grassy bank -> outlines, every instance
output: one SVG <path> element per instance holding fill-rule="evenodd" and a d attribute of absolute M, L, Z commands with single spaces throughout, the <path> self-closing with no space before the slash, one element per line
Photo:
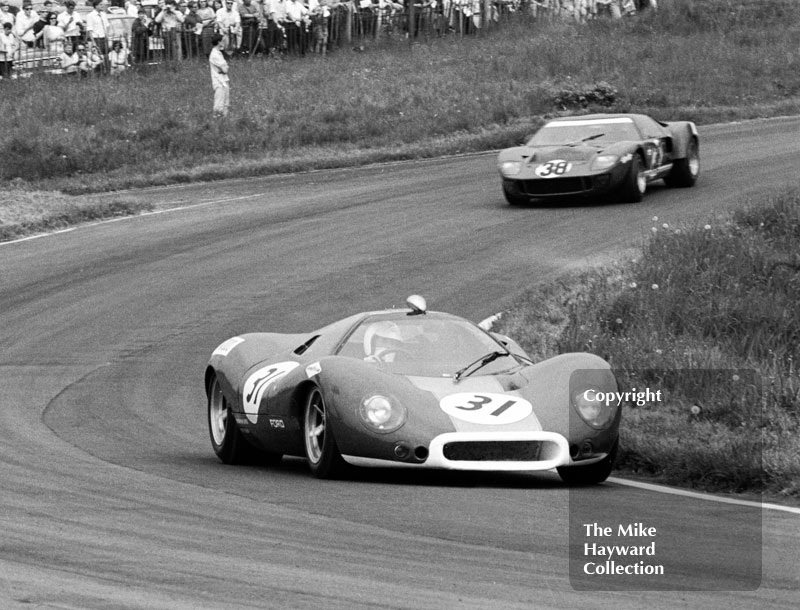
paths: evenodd
<path fill-rule="evenodd" d="M 190 61 L 111 79 L 76 80 L 40 77 L 3 82 L 0 103 L 0 181 L 18 178 L 29 188 L 77 193 L 176 182 L 348 165 L 502 147 L 518 141 L 550 113 L 581 111 L 586 104 L 613 111 L 642 111 L 664 119 L 691 119 L 700 123 L 800 112 L 800 6 L 795 2 L 776 0 L 766 5 L 745 0 L 674 0 L 663 2 L 659 12 L 620 22 L 565 23 L 521 18 L 476 38 L 449 36 L 409 45 L 406 39 L 383 37 L 361 51 L 340 50 L 323 59 L 316 57 L 232 62 L 232 115 L 223 122 L 210 120 L 211 91 L 206 63 Z"/>
<path fill-rule="evenodd" d="M 779 192 L 730 216 L 695 227 L 670 227 L 653 218 L 653 231 L 637 259 L 612 269 L 594 270 L 530 291 L 494 326 L 515 338 L 538 359 L 569 351 L 590 351 L 610 360 L 623 387 L 663 389 L 665 402 L 624 408 L 619 470 L 627 473 L 707 490 L 741 492 L 766 492 L 800 499 L 800 256 L 800 187 Z"/>
<path fill-rule="evenodd" d="M 67 196 L 60 193 L 46 192 L 17 189 L 0 189 L 0 242 L 16 239 L 27 236 L 56 231 L 80 224 L 121 216 L 138 214 L 152 209 L 151 205 L 138 202 L 129 198 L 114 196 L 102 199 L 95 198 L 91 199 Z"/>

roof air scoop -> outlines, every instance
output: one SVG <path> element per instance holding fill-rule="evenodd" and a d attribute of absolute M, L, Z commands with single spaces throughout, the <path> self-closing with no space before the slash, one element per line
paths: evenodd
<path fill-rule="evenodd" d="M 423 296 L 417 295 L 411 295 L 406 299 L 406 303 L 412 311 L 408 315 L 414 315 L 425 314 L 427 309 L 427 305 L 426 301 Z"/>

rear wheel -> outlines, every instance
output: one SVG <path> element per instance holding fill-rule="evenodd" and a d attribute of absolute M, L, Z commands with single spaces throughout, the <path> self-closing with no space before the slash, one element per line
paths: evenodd
<path fill-rule="evenodd" d="M 245 440 L 236 422 L 216 376 L 214 376 L 210 384 L 208 396 L 208 423 L 212 446 L 219 459 L 226 464 L 277 464 L 283 457 L 279 454 L 263 452 L 256 449 Z"/>
<path fill-rule="evenodd" d="M 645 172 L 645 167 L 640 154 L 634 154 L 631 163 L 628 173 L 620 190 L 620 195 L 623 202 L 627 202 L 636 203 L 642 201 L 647 186 L 647 182 Z"/>
<path fill-rule="evenodd" d="M 663 179 L 667 186 L 673 188 L 685 188 L 694 186 L 699 175 L 700 168 L 699 145 L 696 139 L 692 138 L 688 146 L 686 158 L 678 159 L 673 162 L 673 167 L 668 176 Z"/>
<path fill-rule="evenodd" d="M 570 466 L 558 467 L 557 471 L 562 481 L 570 485 L 592 485 L 600 483 L 604 481 L 609 477 L 614 465 L 618 452 L 619 442 L 617 439 L 608 455 L 601 461 L 585 466 Z"/>
<path fill-rule="evenodd" d="M 319 479 L 334 478 L 343 472 L 345 465 L 337 446 L 329 422 L 329 414 L 322 393 L 316 386 L 309 394 L 304 411 L 304 436 L 305 452 L 312 474 Z"/>

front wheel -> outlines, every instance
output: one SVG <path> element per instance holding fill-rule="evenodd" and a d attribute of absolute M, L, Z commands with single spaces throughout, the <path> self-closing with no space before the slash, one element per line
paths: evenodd
<path fill-rule="evenodd" d="M 669 187 L 674 188 L 685 188 L 694 186 L 699 175 L 700 168 L 699 145 L 696 139 L 692 138 L 688 146 L 686 158 L 675 160 L 671 171 L 664 179 L 665 184 Z"/>
<path fill-rule="evenodd" d="M 617 457 L 619 444 L 617 439 L 608 455 L 600 461 L 586 466 L 565 466 L 557 468 L 557 472 L 564 483 L 571 485 L 592 485 L 600 483 L 606 480 L 610 475 Z"/>
<path fill-rule="evenodd" d="M 220 460 L 226 464 L 258 464 L 273 465 L 278 463 L 282 458 L 281 454 L 261 452 L 247 442 L 241 432 L 236 422 L 216 376 L 214 376 L 209 387 L 208 398 L 208 424 L 212 447 Z"/>
<path fill-rule="evenodd" d="M 341 474 L 345 467 L 345 463 L 337 447 L 330 424 L 330 419 L 321 390 L 315 387 L 309 394 L 304 411 L 304 437 L 305 451 L 311 472 L 315 477 L 323 479 L 334 478 Z"/>
<path fill-rule="evenodd" d="M 216 376 L 214 376 L 209 387 L 208 398 L 208 423 L 212 446 L 219 459 L 226 464 L 240 464 L 248 461 L 252 452 L 238 427 Z"/>
<path fill-rule="evenodd" d="M 513 206 L 520 206 L 525 205 L 530 203 L 530 201 L 527 197 L 521 196 L 509 191 L 507 187 L 503 185 L 503 193 L 507 202 Z"/>

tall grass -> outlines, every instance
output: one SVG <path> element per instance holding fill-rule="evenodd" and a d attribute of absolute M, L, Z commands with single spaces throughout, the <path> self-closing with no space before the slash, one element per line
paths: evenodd
<path fill-rule="evenodd" d="M 382 37 L 358 53 L 343 48 L 323 59 L 316 56 L 275 61 L 232 61 L 232 112 L 228 120 L 212 121 L 210 79 L 205 61 L 189 61 L 115 78 L 73 80 L 42 76 L 3 82 L 0 103 L 0 180 L 19 178 L 40 188 L 60 188 L 71 192 L 274 171 L 281 171 L 501 147 L 518 140 L 538 124 L 542 115 L 583 109 L 567 94 L 606 83 L 616 94 L 601 100 L 604 110 L 648 112 L 666 120 L 680 118 L 701 122 L 793 112 L 800 110 L 800 5 L 780 0 L 757 12 L 758 3 L 742 0 L 672 0 L 653 13 L 620 22 L 595 21 L 586 25 L 521 18 L 476 38 L 448 36 L 410 45 L 406 39 Z"/>
<path fill-rule="evenodd" d="M 539 358 L 570 351 L 590 351 L 606 358 L 612 364 L 622 385 L 664 389 L 667 401 L 643 407 L 626 407 L 623 417 L 623 436 L 620 466 L 626 471 L 656 476 L 668 482 L 733 491 L 767 491 L 800 497 L 800 305 L 800 187 L 778 191 L 727 218 L 692 227 L 671 227 L 654 220 L 652 233 L 638 258 L 618 268 L 592 271 L 527 295 L 501 322 L 503 332 L 521 337 L 521 343 Z"/>

